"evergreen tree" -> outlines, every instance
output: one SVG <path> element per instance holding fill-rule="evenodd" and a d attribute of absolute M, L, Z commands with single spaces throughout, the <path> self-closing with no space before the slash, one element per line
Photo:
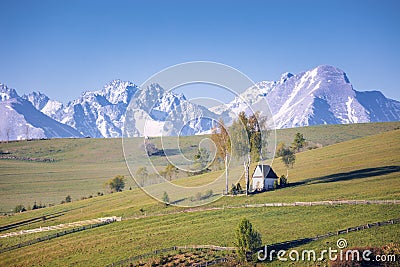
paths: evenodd
<path fill-rule="evenodd" d="M 279 179 L 280 188 L 281 186 L 282 188 L 287 186 L 288 182 L 287 177 L 286 179 L 285 175 L 281 175 Z"/>
<path fill-rule="evenodd" d="M 294 140 L 292 144 L 292 145 L 296 152 L 297 151 L 298 151 L 306 145 L 306 141 L 303 135 L 304 134 L 302 134 L 298 132 L 298 133 L 295 134 Z"/>
<path fill-rule="evenodd" d="M 245 218 L 243 218 L 238 225 L 235 234 L 236 241 L 235 244 L 237 248 L 237 253 L 241 261 L 247 261 L 247 257 L 249 253 L 253 253 L 257 248 L 261 247 L 262 243 L 261 235 L 257 231 L 253 229 L 251 222 Z"/>
<path fill-rule="evenodd" d="M 243 190 L 240 183 L 238 182 L 236 186 L 236 191 L 237 189 L 238 193 L 242 191 L 243 191 Z"/>

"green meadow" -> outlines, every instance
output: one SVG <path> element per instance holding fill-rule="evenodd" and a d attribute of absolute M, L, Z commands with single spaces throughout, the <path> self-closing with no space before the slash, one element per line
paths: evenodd
<path fill-rule="evenodd" d="M 333 200 L 373 200 L 400 199 L 400 123 L 376 123 L 378 124 L 334 125 L 278 130 L 278 140 L 290 143 L 296 131 L 303 133 L 307 140 L 325 145 L 321 147 L 296 154 L 296 163 L 289 171 L 290 187 L 248 196 L 223 197 L 214 202 L 193 210 L 161 204 L 136 187 L 132 179 L 127 180 L 126 191 L 98 196 L 96 192 L 104 192 L 104 182 L 118 174 L 130 176 L 124 160 L 121 139 L 66 139 L 14 142 L 0 144 L 0 151 L 17 157 L 50 158 L 56 162 L 30 162 L 19 160 L 0 159 L 0 203 L 2 211 L 10 211 L 16 204 L 32 205 L 34 201 L 54 205 L 46 208 L 0 217 L 0 226 L 46 216 L 47 220 L 38 220 L 1 232 L 2 233 L 114 215 L 121 216 L 123 220 L 105 226 L 68 235 L 0 254 L 0 262 L 5 266 L 102 266 L 133 256 L 172 246 L 189 245 L 206 245 L 233 246 L 234 230 L 241 218 L 247 217 L 262 236 L 263 244 L 267 244 L 315 236 L 350 227 L 400 217 L 400 207 L 394 204 L 380 205 L 351 205 L 244 208 L 243 204 Z M 385 245 L 391 242 L 398 242 L 399 225 L 390 225 L 348 234 L 344 236 L 351 246 Z M 185 178 L 178 178 L 174 183 L 186 186 L 195 186 L 214 179 L 221 171 Z M 8 246 L 49 234 L 49 232 L 0 239 L 0 248 Z M 337 241 L 333 237 L 325 240 L 318 240 L 302 246 L 306 248 L 322 248 Z M 278 175 L 286 174 L 286 168 L 278 157 L 271 165 Z M 196 136 L 183 139 L 185 146 L 197 144 L 203 137 Z M 69 194 L 73 199 L 72 203 L 58 204 Z M 88 199 L 80 200 L 82 196 L 94 196 Z M 163 167 L 161 158 L 159 168 Z M 146 163 L 138 161 L 138 165 Z"/>

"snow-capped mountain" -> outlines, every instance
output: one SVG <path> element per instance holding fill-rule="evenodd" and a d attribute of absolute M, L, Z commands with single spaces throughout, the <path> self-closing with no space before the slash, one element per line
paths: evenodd
<path fill-rule="evenodd" d="M 19 97 L 15 89 L 9 88 L 5 85 L 0 83 L 0 101 L 5 101 L 10 99 Z"/>
<path fill-rule="evenodd" d="M 212 119 L 216 120 L 218 117 L 215 113 L 211 112 L 205 107 L 191 103 L 181 94 L 175 94 L 171 92 L 166 92 L 159 84 L 153 84 L 140 90 L 133 100 L 128 110 L 127 120 L 125 124 L 129 127 L 136 125 L 135 129 L 129 128 L 125 133 L 129 136 L 145 136 L 178 135 L 192 135 L 206 132 L 210 130 L 212 126 Z"/>
<path fill-rule="evenodd" d="M 284 73 L 278 81 L 262 81 L 247 89 L 230 103 L 208 109 L 187 100 L 184 95 L 165 91 L 159 84 L 153 84 L 145 88 L 139 88 L 129 81 L 114 80 L 105 85 L 101 90 L 85 92 L 77 99 L 66 104 L 53 100 L 41 93 L 35 92 L 19 97 L 15 90 L 0 83 L 0 140 L 24 139 L 27 135 L 31 138 L 74 137 L 120 137 L 124 133 L 124 120 L 127 133 L 131 136 L 188 135 L 205 133 L 210 131 L 213 119 L 223 118 L 227 125 L 242 111 L 265 109 L 265 103 L 268 102 L 276 128 L 283 128 L 323 124 L 340 124 L 370 122 L 400 121 L 400 102 L 386 98 L 380 91 L 363 92 L 354 90 L 346 74 L 341 70 L 331 66 L 323 65 L 299 74 Z"/>
<path fill-rule="evenodd" d="M 23 95 L 22 98 L 27 100 L 32 103 L 32 104 L 36 109 L 49 116 L 55 118 L 59 112 L 63 109 L 63 105 L 60 101 L 50 100 L 49 97 L 42 93 L 38 92 L 31 92 L 33 93 Z"/>
<path fill-rule="evenodd" d="M 0 83 L 0 94 L 1 98 L 0 105 L 0 140 L 16 140 L 27 139 L 50 138 L 56 138 L 83 137 L 80 133 L 71 127 L 58 122 L 44 114 L 34 107 L 31 102 L 19 97 L 15 90 L 8 87 Z"/>
<path fill-rule="evenodd" d="M 44 94 L 36 92 L 23 96 L 24 99 L 28 100 L 39 110 L 50 117 L 59 122 L 70 126 L 79 131 L 83 136 L 96 137 L 121 137 L 126 113 L 130 102 L 135 105 L 135 109 L 130 114 L 130 134 L 134 136 L 154 136 L 162 134 L 175 135 L 181 134 L 187 135 L 203 133 L 211 129 L 212 120 L 207 118 L 217 119 L 217 115 L 211 112 L 206 108 L 187 101 L 183 95 L 165 91 L 160 85 L 154 84 L 148 87 L 139 90 L 137 86 L 130 82 L 118 80 L 113 80 L 104 86 L 102 90 L 84 92 L 79 98 L 65 105 L 59 102 L 51 100 Z M 170 129 L 166 129 L 167 126 L 166 121 L 168 121 Z"/>
<path fill-rule="evenodd" d="M 90 137 L 120 137 L 122 133 L 121 129 L 123 125 L 124 117 L 127 107 L 132 97 L 138 89 L 133 83 L 119 80 L 113 80 L 104 86 L 101 90 L 84 92 L 79 98 L 65 105 L 57 101 L 51 100 L 45 95 L 41 93 L 35 92 L 23 96 L 23 98 L 29 101 L 39 110 L 50 117 L 59 122 L 70 126 L 79 131 L 82 135 Z"/>
<path fill-rule="evenodd" d="M 249 108 L 246 104 L 247 102 L 255 111 L 258 102 L 264 97 L 268 103 L 275 123 L 275 128 L 285 128 L 323 124 L 341 124 L 371 122 L 396 121 L 400 120 L 400 102 L 386 98 L 382 93 L 376 91 L 372 92 L 361 92 L 354 90 L 345 72 L 332 66 L 322 65 L 311 70 L 294 75 L 290 73 L 286 73 L 282 75 L 280 80 L 271 82 L 263 81 L 248 89 L 231 102 L 225 105 L 212 108 L 213 111 L 219 114 L 234 114 L 241 110 L 245 110 Z"/>
<path fill-rule="evenodd" d="M 91 137 L 120 137 L 122 133 L 121 129 L 122 129 L 126 109 L 132 97 L 138 89 L 137 86 L 130 82 L 126 82 L 119 80 L 114 80 L 104 86 L 105 87 L 101 90 L 90 92 L 85 92 L 77 99 L 69 103 L 60 110 L 51 115 L 53 118 L 78 130 L 83 135 Z"/>

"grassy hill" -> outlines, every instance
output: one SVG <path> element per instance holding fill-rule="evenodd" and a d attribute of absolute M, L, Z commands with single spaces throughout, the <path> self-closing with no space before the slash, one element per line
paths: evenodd
<path fill-rule="evenodd" d="M 54 162 L 34 162 L 19 160 L 12 160 L 0 159 L 0 211 L 6 212 L 12 210 L 18 203 L 27 206 L 32 206 L 34 202 L 46 204 L 58 204 L 69 194 L 74 200 L 97 195 L 97 192 L 104 192 L 104 183 L 116 175 L 123 175 L 130 177 L 123 155 L 121 139 L 61 139 L 0 143 L 1 156 L 9 156 L 45 159 L 54 159 Z M 400 122 L 386 123 L 359 124 L 345 125 L 330 125 L 278 130 L 276 140 L 290 143 L 295 133 L 300 131 L 310 141 L 327 145 L 384 132 L 400 128 Z M 331 147 L 332 151 L 326 150 L 309 154 L 303 153 L 298 155 L 298 163 L 295 167 L 295 171 L 290 171 L 290 178 L 292 182 L 307 178 L 315 178 L 323 175 L 346 171 L 352 169 L 354 164 L 367 168 L 370 166 L 368 162 L 362 163 L 369 158 L 357 158 L 360 163 L 354 162 L 341 162 L 339 171 L 336 165 L 330 170 L 322 163 L 318 163 L 321 158 L 325 157 L 323 153 L 336 153 L 332 157 L 342 153 L 340 147 L 335 151 L 335 147 Z M 181 137 L 181 147 L 188 148 L 200 142 L 202 136 Z M 214 174 L 210 174 L 199 178 L 197 177 L 175 181 L 187 185 L 200 183 L 209 179 Z M 274 168 L 280 174 L 287 173 L 279 161 L 275 159 Z M 164 157 L 156 157 L 155 163 L 162 169 L 165 164 Z M 142 165 L 146 157 L 135 157 L 138 166 Z M 127 179 L 127 188 L 136 186 L 132 179 Z M 312 173 L 303 173 L 309 169 L 310 164 L 315 165 Z M 369 147 L 365 148 L 373 154 L 374 147 Z"/>
<path fill-rule="evenodd" d="M 298 132 L 302 133 L 307 140 L 312 142 L 321 144 L 325 146 L 346 141 L 380 133 L 393 130 L 400 129 L 400 122 L 390 122 L 388 123 L 365 123 L 357 124 L 335 125 L 322 125 L 306 127 L 302 127 L 286 129 L 280 129 L 276 131 L 277 143 L 282 142 L 287 144 L 291 144 L 293 140 L 294 135 Z"/>
<path fill-rule="evenodd" d="M 289 170 L 290 187 L 247 197 L 224 197 L 195 212 L 186 212 L 185 208 L 167 207 L 157 202 L 138 189 L 88 199 L 0 218 L 0 226 L 52 214 L 61 216 L 16 227 L 12 231 L 113 215 L 122 216 L 125 220 L 102 227 L 73 234 L 12 251 L 0 254 L 0 261 L 5 265 L 42 265 L 46 266 L 85 265 L 95 266 L 108 264 L 132 256 L 175 245 L 208 244 L 233 246 L 234 228 L 242 217 L 248 218 L 261 233 L 265 244 L 313 236 L 354 226 L 399 217 L 400 209 L 397 205 L 379 205 L 283 207 L 244 208 L 209 210 L 213 207 L 239 206 L 248 203 L 287 202 L 350 199 L 400 199 L 400 160 L 398 152 L 400 148 L 400 130 L 389 130 L 398 126 L 392 124 L 380 133 L 330 145 L 322 148 L 299 153 L 294 168 Z M 56 187 L 63 196 L 68 191 L 59 186 L 64 183 L 77 191 L 85 182 L 83 173 L 92 178 L 93 184 L 117 174 L 125 174 L 122 155 L 118 158 L 118 140 L 90 139 L 24 142 L 3 144 L 1 148 L 15 154 L 25 150 L 41 157 L 53 157 L 60 160 L 53 163 L 40 163 L 1 160 L 1 189 L 12 201 L 13 195 L 21 191 L 28 195 L 34 190 L 41 190 L 41 186 L 31 187 L 36 181 L 56 195 Z M 380 245 L 398 241 L 399 225 L 393 225 L 351 234 L 345 237 L 351 246 Z M 43 233 L 0 240 L 0 248 L 43 235 Z M 210 174 L 177 180 L 176 183 L 191 184 L 210 179 Z M 22 175 L 29 177 L 24 190 L 20 188 L 23 181 L 13 187 L 6 182 L 11 178 L 17 179 Z M 272 166 L 279 175 L 287 172 L 280 159 L 275 159 Z M 309 243 L 311 247 L 324 248 L 329 242 L 333 244 L 337 241 L 332 239 Z M 63 179 L 47 182 L 50 176 L 63 174 Z M 68 179 L 77 171 L 79 175 L 72 184 Z M 105 149 L 104 142 L 115 142 L 113 146 Z M 56 150 L 62 147 L 61 151 L 45 151 L 51 146 Z M 99 161 L 104 160 L 103 164 L 96 164 L 96 155 Z M 86 156 L 86 150 L 90 150 L 91 156 Z M 2 202 L 7 198 L 2 194 Z M 377 128 L 373 123 L 370 128 Z"/>

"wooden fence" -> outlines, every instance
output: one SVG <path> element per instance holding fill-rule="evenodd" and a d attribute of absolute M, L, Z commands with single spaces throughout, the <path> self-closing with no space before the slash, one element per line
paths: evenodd
<path fill-rule="evenodd" d="M 27 157 L 9 156 L 0 156 L 0 159 L 11 160 L 27 161 L 40 162 L 55 162 L 56 160 L 52 158 L 35 158 Z"/>
<path fill-rule="evenodd" d="M 314 237 L 308 238 L 303 238 L 295 240 L 287 241 L 268 245 L 269 248 L 277 250 L 284 249 L 288 250 L 287 249 L 301 245 L 306 244 L 310 242 L 342 234 L 346 234 L 352 232 L 359 231 L 371 228 L 384 226 L 387 225 L 399 224 L 400 222 L 400 218 L 396 218 L 398 219 L 393 219 L 386 221 L 371 223 L 363 225 L 352 227 L 345 229 L 339 230 L 335 232 L 329 232 L 323 235 L 318 235 Z M 258 250 L 263 249 L 263 247 L 258 249 Z"/>
<path fill-rule="evenodd" d="M 46 235 L 46 236 L 24 242 L 8 247 L 7 247 L 0 249 L 0 253 L 2 253 L 20 248 L 32 245 L 41 242 L 49 240 L 69 234 L 70 234 L 102 226 L 111 223 L 111 221 L 106 221 L 95 224 L 93 224 L 79 227 L 55 233 L 50 235 Z"/>
<path fill-rule="evenodd" d="M 400 204 L 400 200 L 337 200 L 333 201 L 322 201 L 302 202 L 280 203 L 272 203 L 250 204 L 243 204 L 242 207 L 273 207 L 294 206 L 310 206 L 331 205 L 358 205 L 367 204 L 365 205 L 372 204 Z"/>
<path fill-rule="evenodd" d="M 308 238 L 303 238 L 295 240 L 288 241 L 276 243 L 268 245 L 269 248 L 277 250 L 282 249 L 286 249 L 308 243 L 314 241 L 329 237 L 347 233 L 377 227 L 388 225 L 396 224 L 400 224 L 400 218 L 399 218 L 386 221 L 378 222 L 352 227 L 334 232 L 330 232 L 326 234 L 322 235 L 318 235 L 314 237 Z M 153 257 L 156 255 L 159 255 L 166 252 L 174 251 L 182 249 L 208 249 L 226 251 L 231 251 L 236 250 L 236 247 L 226 247 L 210 245 L 187 245 L 185 246 L 176 246 L 162 249 L 151 252 L 146 254 L 138 255 L 107 265 L 109 267 L 122 266 L 143 259 Z M 227 261 L 227 258 L 217 258 L 207 262 L 195 264 L 191 266 L 204 267 L 209 266 Z M 256 250 L 265 249 L 263 247 Z"/>
<path fill-rule="evenodd" d="M 228 251 L 228 250 L 232 251 L 236 250 L 236 247 L 227 247 L 211 245 L 188 245 L 184 246 L 175 246 L 175 248 L 179 250 L 180 249 L 209 249 L 219 251 Z"/>
<path fill-rule="evenodd" d="M 121 217 L 113 216 L 109 217 L 107 217 L 74 222 L 70 223 L 66 223 L 57 225 L 50 226 L 46 226 L 38 228 L 25 230 L 21 230 L 16 232 L 9 232 L 4 234 L 0 234 L 0 238 L 5 238 L 22 235 L 27 234 L 43 232 L 43 231 L 62 230 L 68 228 L 82 226 L 108 221 L 109 222 L 121 221 Z"/>

